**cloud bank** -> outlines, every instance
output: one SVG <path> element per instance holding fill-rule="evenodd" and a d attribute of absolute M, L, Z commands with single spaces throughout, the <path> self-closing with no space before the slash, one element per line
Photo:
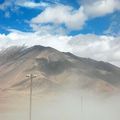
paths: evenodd
<path fill-rule="evenodd" d="M 116 65 L 120 66 L 120 37 L 107 36 L 103 35 L 87 34 L 86 35 L 80 34 L 75 36 L 59 35 L 45 34 L 45 35 L 38 32 L 23 32 L 14 30 L 10 30 L 12 31 L 7 35 L 3 34 L 0 34 L 0 49 L 4 49 L 10 46 L 21 45 L 25 45 L 29 46 L 29 47 L 37 44 L 38 45 L 49 46 L 61 51 L 66 52 L 70 52 L 78 56 L 83 57 L 87 57 L 101 61 L 101 60 L 104 61 L 112 63 Z"/>

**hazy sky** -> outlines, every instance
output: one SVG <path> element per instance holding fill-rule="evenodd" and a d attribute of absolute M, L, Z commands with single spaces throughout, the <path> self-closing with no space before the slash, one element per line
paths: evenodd
<path fill-rule="evenodd" d="M 31 46 L 37 44 L 46 46 L 50 46 L 62 51 L 67 51 L 71 52 L 76 55 L 84 57 L 89 57 L 97 60 L 101 60 L 113 63 L 120 66 L 120 19 L 120 0 L 0 0 L 0 50 L 9 46 L 14 45 L 26 45 Z"/>

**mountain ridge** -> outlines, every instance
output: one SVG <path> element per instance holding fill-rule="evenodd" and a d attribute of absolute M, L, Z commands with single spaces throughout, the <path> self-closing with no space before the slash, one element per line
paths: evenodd
<path fill-rule="evenodd" d="M 7 89 L 13 89 L 17 90 L 19 87 L 19 90 L 23 90 L 28 88 L 29 84 L 28 79 L 25 78 L 26 74 L 31 73 L 39 74 L 43 73 L 42 77 L 43 78 L 39 77 L 34 82 L 35 89 L 45 89 L 49 91 L 49 90 L 54 88 L 54 87 L 58 86 L 62 88 L 67 86 L 68 87 L 78 89 L 90 89 L 94 91 L 110 92 L 118 90 L 120 86 L 120 68 L 113 65 L 112 64 L 100 61 L 93 60 L 89 58 L 86 58 L 78 57 L 70 53 L 61 52 L 50 47 L 45 47 L 37 45 L 29 48 L 22 47 L 14 47 L 9 49 L 1 54 L 0 55 L 0 84 L 1 82 L 0 88 Z"/>

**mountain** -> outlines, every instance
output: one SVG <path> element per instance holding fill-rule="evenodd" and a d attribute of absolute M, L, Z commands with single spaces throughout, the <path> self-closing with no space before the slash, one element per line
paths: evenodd
<path fill-rule="evenodd" d="M 64 53 L 49 47 L 45 47 L 37 45 L 30 48 L 22 47 L 11 47 L 5 50 L 1 51 L 0 56 L 0 89 L 3 90 L 9 90 L 22 91 L 27 90 L 30 86 L 30 82 L 29 78 L 26 77 L 27 74 L 33 74 L 38 75 L 33 80 L 33 88 L 34 92 L 35 90 L 39 92 L 47 92 L 64 89 L 88 90 L 96 92 L 105 93 L 112 93 L 120 90 L 120 68 L 109 63 L 104 62 L 100 61 L 97 61 L 87 58 L 78 57 L 70 53 Z"/>

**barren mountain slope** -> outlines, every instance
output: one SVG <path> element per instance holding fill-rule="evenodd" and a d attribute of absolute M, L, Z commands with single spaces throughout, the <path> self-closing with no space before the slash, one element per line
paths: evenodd
<path fill-rule="evenodd" d="M 61 52 L 49 47 L 37 46 L 35 46 L 30 48 L 18 47 L 13 47 L 9 48 L 6 50 L 1 52 L 0 57 L 0 88 L 3 90 L 7 90 L 11 89 L 18 90 L 24 90 L 28 88 L 30 84 L 30 82 L 26 75 L 32 73 L 37 75 L 33 82 L 33 86 L 34 90 L 42 91 L 50 91 L 56 89 L 84 89 L 91 90 L 97 92 L 113 92 L 119 90 L 120 82 L 120 68 L 117 67 L 108 63 L 107 63 L 86 58 L 77 57 L 70 53 L 65 53 Z"/>

